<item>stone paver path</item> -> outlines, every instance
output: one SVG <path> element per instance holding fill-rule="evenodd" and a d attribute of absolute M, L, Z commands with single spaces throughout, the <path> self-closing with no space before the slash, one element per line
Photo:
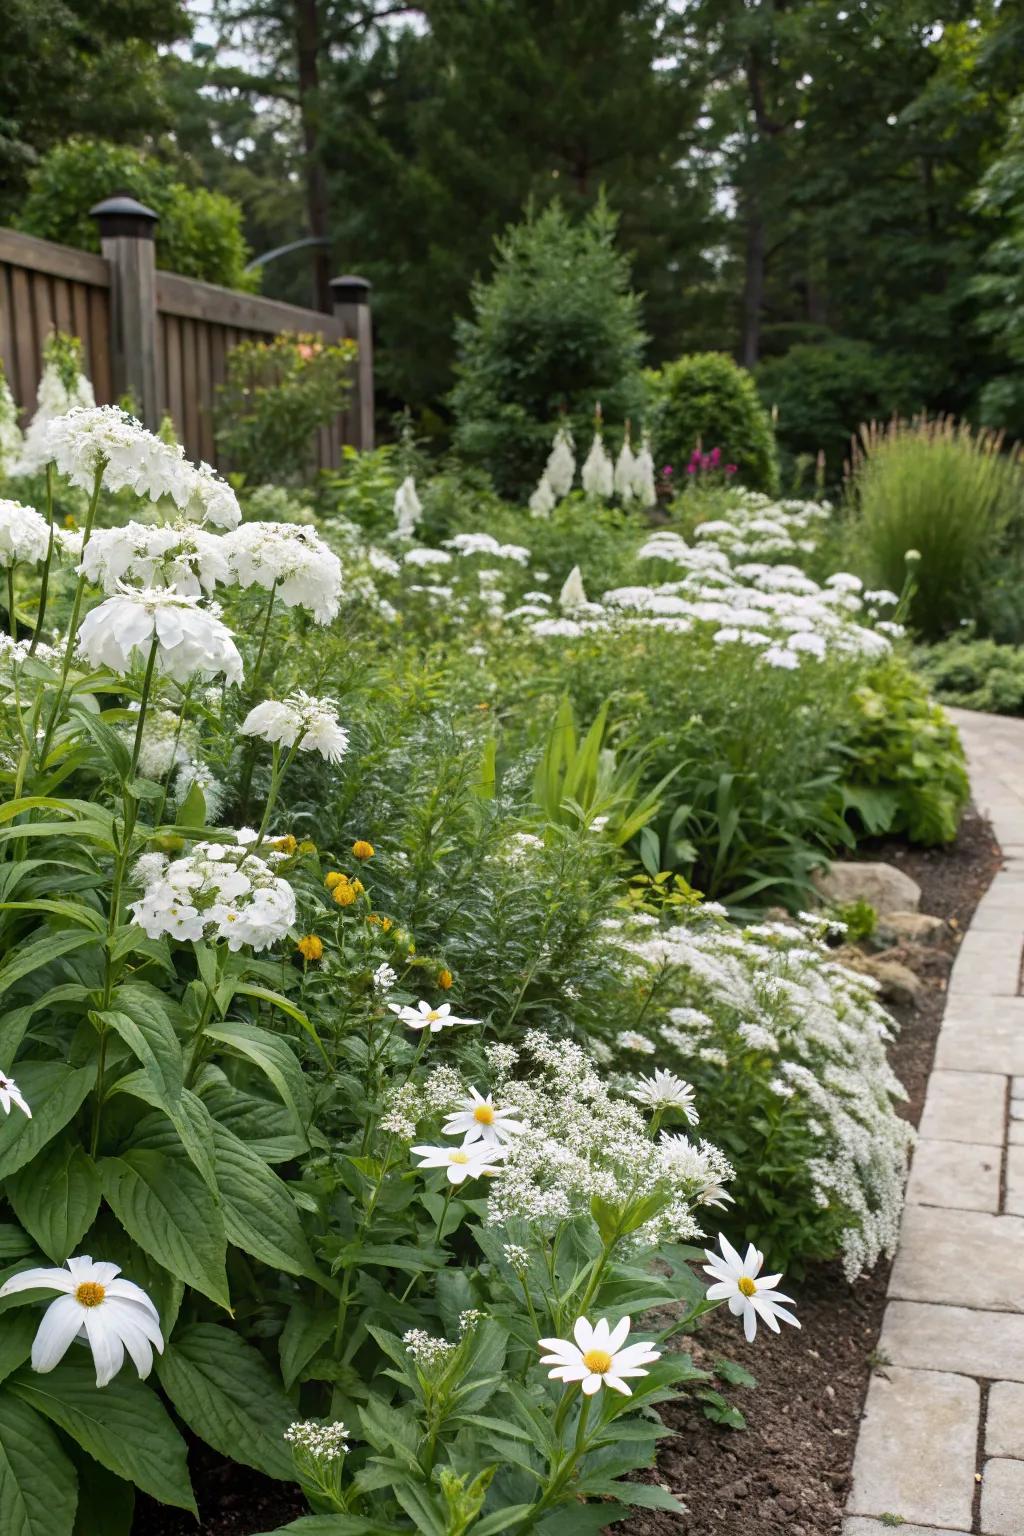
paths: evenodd
<path fill-rule="evenodd" d="M 1004 855 L 1004 866 L 982 899 L 956 958 L 910 1177 L 906 1207 L 878 1352 L 858 1441 L 843 1536 L 876 1536 L 893 1527 L 903 1536 L 1024 1536 L 1024 998 L 1020 975 L 1024 948 L 1024 721 L 951 709 L 965 744 L 975 804 L 990 820 Z"/>

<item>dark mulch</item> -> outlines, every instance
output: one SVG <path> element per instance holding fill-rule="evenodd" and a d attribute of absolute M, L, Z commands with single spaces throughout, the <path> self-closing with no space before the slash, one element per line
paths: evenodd
<path fill-rule="evenodd" d="M 827 1266 L 786 1287 L 797 1299 L 802 1328 L 773 1336 L 763 1331 L 751 1347 L 725 1312 L 714 1313 L 696 1340 L 686 1341 L 698 1364 L 724 1357 L 746 1366 L 758 1379 L 757 1391 L 733 1393 L 749 1424 L 742 1434 L 716 1426 L 682 1405 L 667 1414 L 678 1434 L 664 1444 L 657 1475 L 689 1506 L 685 1517 L 645 1511 L 613 1530 L 630 1536 L 839 1536 L 856 1434 L 882 1315 L 889 1265 L 881 1265 L 873 1275 L 848 1287 L 838 1266 Z M 945 978 L 958 940 L 999 863 L 999 854 L 986 823 L 969 813 L 953 846 L 942 850 L 913 850 L 893 840 L 862 849 L 862 856 L 895 862 L 921 884 L 922 910 L 956 924 L 944 948 L 899 955 L 929 982 L 918 1009 L 895 1009 L 903 1028 L 891 1054 L 895 1070 L 910 1094 L 905 1113 L 918 1123 L 942 1013 Z M 272 1530 L 305 1512 L 299 1492 L 220 1458 L 193 1441 L 189 1458 L 200 1511 L 202 1536 L 245 1536 Z M 192 1517 L 142 1498 L 138 1504 L 132 1536 L 197 1536 Z"/>
<path fill-rule="evenodd" d="M 748 1420 L 748 1430 L 739 1433 L 712 1424 L 682 1405 L 666 1414 L 678 1434 L 664 1444 L 657 1475 L 689 1508 L 686 1517 L 646 1512 L 613 1529 L 628 1536 L 839 1536 L 859 1421 L 881 1322 L 890 1265 L 884 1263 L 868 1278 L 847 1286 L 838 1266 L 822 1267 L 803 1280 L 791 1280 L 784 1288 L 797 1299 L 801 1330 L 784 1329 L 779 1337 L 762 1330 L 753 1346 L 747 1346 L 733 1319 L 724 1310 L 714 1313 L 693 1344 L 698 1365 L 723 1357 L 736 1361 L 757 1377 L 757 1390 L 732 1394 Z M 954 846 L 940 850 L 917 850 L 889 841 L 862 850 L 862 857 L 884 859 L 904 869 L 922 888 L 921 910 L 956 924 L 945 947 L 931 955 L 919 949 L 902 956 L 928 983 L 919 1009 L 892 1008 L 903 1026 L 890 1058 L 910 1097 L 904 1112 L 918 1123 L 943 1008 L 946 977 L 958 940 L 999 864 L 999 850 L 986 823 L 972 813 L 965 818 Z"/>

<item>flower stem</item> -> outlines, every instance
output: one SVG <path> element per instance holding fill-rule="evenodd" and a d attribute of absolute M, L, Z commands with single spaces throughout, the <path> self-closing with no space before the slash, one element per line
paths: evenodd
<path fill-rule="evenodd" d="M 53 732 L 58 719 L 71 667 L 86 582 L 86 577 L 80 573 L 76 587 L 66 641 L 59 684 L 45 732 L 40 754 L 40 764 L 45 764 Z M 83 532 L 83 555 L 90 536 L 97 508 L 103 474 L 107 460 L 100 458 L 94 476 L 94 484 Z"/>
<path fill-rule="evenodd" d="M 13 561 L 7 568 L 6 578 L 7 582 L 7 600 L 9 623 L 9 632 L 12 640 L 17 641 L 17 622 L 15 610 L 14 566 Z"/>
<path fill-rule="evenodd" d="M 48 546 L 43 566 L 36 622 L 29 650 L 30 655 L 34 654 L 41 638 L 47 603 L 49 578 L 53 555 L 55 539 L 53 508 L 53 466 L 51 461 L 46 467 L 46 480 L 47 514 L 49 529 Z"/>

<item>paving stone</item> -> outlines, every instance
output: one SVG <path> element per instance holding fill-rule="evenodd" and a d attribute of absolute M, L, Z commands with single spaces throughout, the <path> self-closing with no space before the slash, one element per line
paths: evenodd
<path fill-rule="evenodd" d="M 1023 902 L 1018 896 L 1011 901 L 994 903 L 980 906 L 972 917 L 970 931 L 982 933 L 1001 933 L 1019 937 L 1024 946 L 1024 917 L 1022 913 Z"/>
<path fill-rule="evenodd" d="M 1024 1073 L 1024 1016 L 1019 1020 L 1011 1016 L 1005 1021 L 983 1015 L 973 1021 L 956 1017 L 945 1020 L 939 1035 L 935 1060 L 936 1069 L 948 1072 Z"/>
<path fill-rule="evenodd" d="M 906 1199 L 917 1204 L 997 1212 L 999 1208 L 1001 1150 L 991 1145 L 923 1139 L 915 1147 Z"/>
<path fill-rule="evenodd" d="M 986 1379 L 1024 1383 L 1024 1318 L 1001 1312 L 986 1312 L 958 1306 L 890 1300 L 886 1308 L 878 1348 L 880 1356 L 894 1365 L 916 1369 L 945 1371 Z"/>
<path fill-rule="evenodd" d="M 1020 1536 L 1024 1529 L 1024 1461 L 993 1459 L 986 1462 L 983 1471 L 981 1502 L 981 1531 L 987 1536 Z"/>
<path fill-rule="evenodd" d="M 857 1445 L 848 1511 L 854 1515 L 900 1514 L 907 1521 L 949 1529 L 967 1530 L 971 1526 L 980 1392 L 977 1383 L 962 1375 L 891 1367 L 872 1376 Z"/>
<path fill-rule="evenodd" d="M 1005 1138 L 1006 1077 L 997 1074 L 966 1071 L 934 1070 L 930 1078 L 920 1128 L 921 1137 L 950 1141 L 1002 1145 Z"/>
<path fill-rule="evenodd" d="M 844 1520 L 842 1536 L 883 1536 L 892 1527 L 881 1524 L 878 1520 L 862 1517 L 852 1517 Z M 927 1527 L 902 1523 L 898 1527 L 899 1536 L 970 1536 L 967 1531 L 952 1531 L 948 1528 Z"/>
<path fill-rule="evenodd" d="M 949 981 L 948 993 L 951 998 L 965 992 L 971 997 L 983 992 L 991 996 L 1017 996 L 1019 991 L 1021 960 L 1021 942 L 1014 932 L 982 932 L 971 925 L 959 948 Z"/>
<path fill-rule="evenodd" d="M 986 1414 L 985 1451 L 988 1456 L 1024 1459 L 1024 1384 L 1016 1381 L 996 1381 L 991 1387 Z"/>
<path fill-rule="evenodd" d="M 1008 1127 L 1008 1143 L 1011 1145 L 1024 1145 L 1024 1122 L 1016 1121 L 1011 1121 Z"/>
<path fill-rule="evenodd" d="M 936 1302 L 988 1311 L 1024 1313 L 1024 1220 L 1016 1216 L 908 1205 L 904 1212 L 901 1234 L 889 1286 L 890 1296 L 904 1300 Z"/>
<path fill-rule="evenodd" d="M 1011 1119 L 1018 1120 L 1024 1119 L 1024 1100 L 1011 1097 L 1009 1108 L 1009 1114 Z"/>
<path fill-rule="evenodd" d="M 1011 1099 L 1014 1100 L 1024 1099 L 1024 1076 L 1015 1076 L 1011 1082 Z"/>
<path fill-rule="evenodd" d="M 1024 1216 L 1024 1142 L 1008 1145 L 1006 1153 L 1006 1166 L 1005 1211 L 1013 1215 Z M 1018 1119 L 1015 1123 L 1019 1129 L 1024 1130 L 1024 1123 Z"/>

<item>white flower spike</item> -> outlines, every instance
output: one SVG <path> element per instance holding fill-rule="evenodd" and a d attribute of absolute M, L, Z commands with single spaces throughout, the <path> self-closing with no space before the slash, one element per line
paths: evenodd
<path fill-rule="evenodd" d="M 763 1254 L 750 1243 L 745 1258 L 741 1256 L 721 1233 L 718 1238 L 721 1254 L 704 1250 L 709 1263 L 702 1267 L 716 1281 L 707 1290 L 708 1301 L 727 1300 L 731 1314 L 743 1317 L 745 1337 L 749 1343 L 754 1341 L 759 1317 L 774 1332 L 779 1333 L 778 1319 L 798 1328 L 801 1323 L 780 1304 L 796 1305 L 793 1300 L 774 1289 L 782 1274 L 759 1276 L 764 1260 Z"/>
<path fill-rule="evenodd" d="M 0 1071 L 0 1104 L 5 1114 L 10 1115 L 12 1104 L 16 1105 L 26 1117 L 32 1118 L 32 1112 L 27 1102 L 16 1085 L 15 1080 Z"/>
<path fill-rule="evenodd" d="M 613 1330 L 603 1317 L 593 1326 L 584 1318 L 577 1319 L 573 1331 L 575 1342 L 552 1338 L 539 1339 L 538 1346 L 551 1352 L 541 1357 L 541 1364 L 550 1365 L 549 1378 L 569 1383 L 580 1382 L 585 1395 L 592 1396 L 604 1385 L 628 1397 L 632 1394 L 625 1378 L 643 1377 L 650 1373 L 643 1367 L 659 1359 L 662 1354 L 647 1340 L 625 1346 L 630 1329 L 630 1319 L 624 1316 Z"/>
<path fill-rule="evenodd" d="M 478 1024 L 480 1020 L 458 1017 L 451 1014 L 451 1004 L 443 1004 L 436 1008 L 421 1000 L 414 1008 L 407 1005 L 389 1004 L 389 1009 L 404 1023 L 410 1028 L 417 1030 L 426 1029 L 432 1034 L 441 1032 L 444 1028 L 464 1024 Z"/>
<path fill-rule="evenodd" d="M 523 1121 L 512 1118 L 512 1110 L 495 1106 L 491 1095 L 481 1096 L 476 1088 L 471 1088 L 469 1096 L 462 1101 L 460 1109 L 449 1118 L 443 1129 L 445 1135 L 462 1135 L 464 1149 L 478 1142 L 492 1146 L 504 1144 L 524 1129 Z"/>
<path fill-rule="evenodd" d="M 120 1267 L 110 1262 L 94 1262 L 90 1256 L 68 1258 L 66 1268 L 32 1268 L 14 1275 L 0 1289 L 0 1299 L 25 1290 L 53 1290 L 63 1293 L 46 1309 L 32 1346 L 31 1363 L 34 1370 L 43 1374 L 54 1369 L 77 1337 L 88 1343 L 95 1363 L 97 1388 L 106 1386 L 122 1367 L 126 1349 L 143 1380 L 151 1373 L 154 1347 L 162 1354 L 163 1344 L 158 1311 L 146 1293 L 134 1283 L 120 1277 Z"/>

